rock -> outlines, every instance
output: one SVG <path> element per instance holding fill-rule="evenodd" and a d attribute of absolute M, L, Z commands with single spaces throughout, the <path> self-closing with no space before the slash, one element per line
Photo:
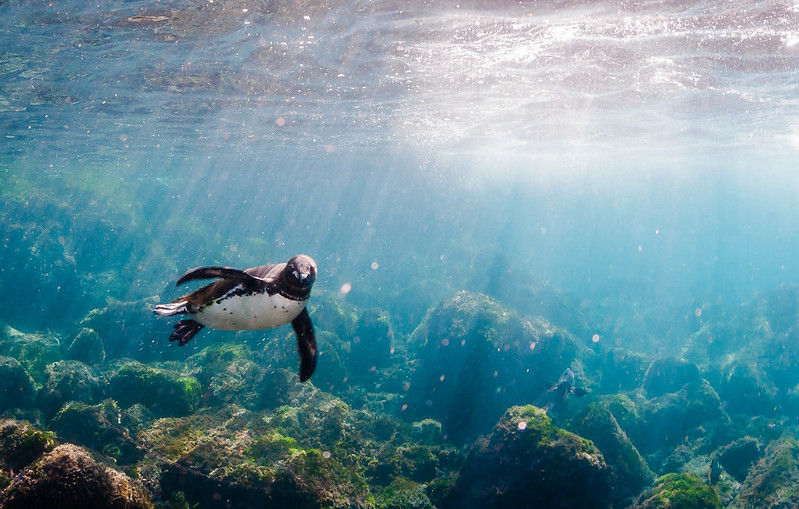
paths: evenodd
<path fill-rule="evenodd" d="M 611 472 L 600 453 L 590 441 L 553 426 L 549 418 L 532 405 L 511 407 L 503 416 L 488 437 L 478 439 L 472 447 L 454 485 L 444 497 L 441 507 L 450 508 L 576 507 L 587 508 L 608 508 L 613 500 Z"/>
<path fill-rule="evenodd" d="M 387 313 L 376 309 L 363 311 L 357 323 L 355 330 L 352 336 L 350 350 L 347 364 L 350 377 L 358 383 L 358 381 L 372 381 L 378 377 L 378 371 L 388 366 L 391 362 L 393 350 L 394 332 Z"/>
<path fill-rule="evenodd" d="M 10 357 L 0 356 L 0 408 L 4 409 L 15 408 L 24 408 L 33 406 L 35 402 L 36 389 L 33 380 L 17 360 Z"/>
<path fill-rule="evenodd" d="M 131 358 L 142 361 L 173 359 L 184 359 L 201 348 L 200 341 L 192 342 L 182 348 L 170 348 L 169 336 L 172 322 L 154 319 L 152 312 L 153 303 L 151 298 L 132 302 L 111 300 L 103 307 L 92 310 L 78 323 L 82 330 L 87 328 L 95 331 L 102 342 L 107 359 Z"/>
<path fill-rule="evenodd" d="M 127 437 L 127 430 L 117 423 L 122 419 L 119 407 L 110 399 L 101 404 L 95 405 L 88 405 L 84 403 L 72 402 L 65 405 L 54 417 L 51 422 L 52 427 L 61 441 L 68 441 L 98 451 L 122 464 L 133 463 L 141 454 L 134 442 Z"/>
<path fill-rule="evenodd" d="M 632 352 L 619 348 L 608 349 L 602 358 L 600 374 L 600 382 L 603 392 L 618 392 L 628 390 L 633 390 L 640 386 L 647 371 L 647 362 L 645 358 L 642 354 Z"/>
<path fill-rule="evenodd" d="M 0 336 L 0 355 L 6 355 L 14 358 L 18 361 L 37 383 L 43 383 L 45 378 L 45 366 L 61 359 L 60 342 L 57 336 L 49 334 L 40 334 L 24 333 L 10 327 L 6 326 Z"/>
<path fill-rule="evenodd" d="M 433 509 L 431 502 L 425 492 L 424 485 L 400 477 L 394 480 L 382 490 L 378 494 L 375 498 L 377 507 L 388 509 Z"/>
<path fill-rule="evenodd" d="M 675 449 L 688 439 L 694 445 L 700 443 L 711 450 L 729 441 L 728 433 L 732 425 L 716 392 L 705 379 L 700 379 L 684 385 L 677 393 L 670 393 L 647 401 L 640 410 L 640 426 L 626 431 L 640 452 L 645 455 L 651 467 L 657 471 L 665 459 Z"/>
<path fill-rule="evenodd" d="M 643 381 L 643 387 L 649 398 L 653 398 L 677 391 L 687 383 L 697 379 L 699 375 L 698 369 L 695 365 L 684 360 L 670 357 L 655 360 L 650 364 Z"/>
<path fill-rule="evenodd" d="M 110 386 L 112 397 L 124 408 L 140 402 L 158 416 L 176 416 L 187 415 L 196 409 L 200 402 L 201 388 L 199 381 L 192 376 L 186 376 L 174 371 L 155 368 L 136 362 L 127 362 L 110 379 Z"/>
<path fill-rule="evenodd" d="M 58 411 L 63 404 L 69 401 L 77 401 L 89 404 L 98 403 L 102 398 L 106 383 L 97 378 L 89 367 L 80 361 L 70 360 L 56 362 L 47 366 L 46 371 L 47 378 L 40 392 L 40 397 L 42 401 L 43 410 L 51 415 Z"/>
<path fill-rule="evenodd" d="M 720 396 L 726 403 L 726 409 L 729 414 L 761 415 L 771 416 L 775 415 L 777 389 L 768 379 L 763 371 L 743 362 L 737 362 L 728 368 L 719 386 L 718 392 Z"/>
<path fill-rule="evenodd" d="M 488 431 L 509 406 L 529 402 L 550 385 L 575 358 L 578 346 L 570 334 L 541 320 L 530 321 L 506 309 L 487 296 L 460 291 L 456 296 L 431 309 L 410 340 L 417 350 L 418 361 L 407 390 L 407 417 L 414 420 L 433 418 L 442 423 L 445 435 L 456 443 L 467 442 Z"/>
<path fill-rule="evenodd" d="M 757 439 L 750 437 L 743 437 L 735 441 L 720 449 L 718 459 L 722 467 L 738 482 L 743 482 L 748 474 L 749 468 L 762 456 L 762 447 L 760 443 Z"/>
<path fill-rule="evenodd" d="M 612 470 L 614 474 L 615 496 L 621 501 L 637 496 L 642 490 L 654 481 L 654 475 L 643 458 L 619 425 L 608 405 L 600 401 L 589 405 L 579 412 L 569 423 L 569 430 L 592 441 L 600 451 L 607 464 Z"/>
<path fill-rule="evenodd" d="M 0 497 L 1 505 L 7 509 L 53 509 L 78 509 L 90 507 L 110 507 L 124 509 L 153 508 L 153 504 L 147 494 L 133 483 L 126 475 L 97 463 L 83 448 L 70 444 L 65 444 L 57 447 L 41 459 L 22 471 L 3 492 Z"/>
<path fill-rule="evenodd" d="M 418 443 L 428 445 L 432 445 L 440 443 L 442 436 L 442 426 L 440 422 L 432 419 L 425 419 L 423 420 L 412 424 L 414 440 Z"/>
<path fill-rule="evenodd" d="M 68 347 L 67 356 L 70 359 L 78 360 L 90 365 L 100 364 L 105 361 L 106 354 L 102 339 L 93 329 L 87 328 L 83 328 Z"/>
<path fill-rule="evenodd" d="M 19 470 L 32 462 L 43 454 L 52 450 L 55 446 L 55 437 L 53 433 L 35 428 L 26 422 L 6 419 L 0 421 L 0 457 L 5 465 L 12 470 Z"/>
<path fill-rule="evenodd" d="M 732 507 L 744 509 L 754 507 L 763 508 L 796 507 L 799 503 L 799 493 L 796 489 L 796 480 L 799 475 L 799 442 L 792 437 L 786 437 L 770 443 L 765 452 L 765 456 L 758 461 L 756 465 L 752 466 L 737 496 L 733 502 Z"/>
<path fill-rule="evenodd" d="M 703 509 L 721 509 L 721 502 L 715 490 L 693 474 L 677 474 L 671 473 L 659 478 L 655 487 L 641 496 L 630 509 L 653 509 L 680 508 Z"/>

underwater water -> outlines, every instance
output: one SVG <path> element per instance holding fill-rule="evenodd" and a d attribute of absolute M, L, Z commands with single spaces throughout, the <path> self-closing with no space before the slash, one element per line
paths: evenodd
<path fill-rule="evenodd" d="M 0 506 L 102 507 L 123 499 L 127 507 L 664 507 L 678 498 L 691 507 L 787 507 L 799 504 L 791 479 L 799 476 L 799 119 L 799 2 L 784 1 L 491 1 L 235 0 L 57 2 L 0 0 L 0 437 Z M 293 328 L 235 332 L 204 329 L 183 348 L 168 340 L 176 319 L 156 317 L 151 309 L 202 285 L 174 283 L 187 269 L 208 264 L 243 268 L 286 261 L 299 252 L 314 257 L 319 272 L 308 303 L 320 356 L 311 381 L 300 384 Z M 68 474 L 92 487 L 90 503 L 74 485 L 57 482 Z"/>

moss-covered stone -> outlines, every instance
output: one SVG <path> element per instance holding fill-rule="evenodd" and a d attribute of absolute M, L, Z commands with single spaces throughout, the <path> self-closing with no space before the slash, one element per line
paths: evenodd
<path fill-rule="evenodd" d="M 721 509 L 721 502 L 715 490 L 696 476 L 689 474 L 677 474 L 671 473 L 659 478 L 655 487 L 649 492 L 641 496 L 634 505 L 633 509 Z"/>
<path fill-rule="evenodd" d="M 600 401 L 587 406 L 571 419 L 568 426 L 570 430 L 592 441 L 601 452 L 605 460 L 615 475 L 615 495 L 620 501 L 636 496 L 654 480 L 654 475 L 649 468 L 646 462 L 621 428 L 618 422 L 606 404 Z"/>
<path fill-rule="evenodd" d="M 0 420 L 0 457 L 7 467 L 16 471 L 29 464 L 43 454 L 52 450 L 55 446 L 55 436 L 52 432 L 40 430 L 23 421 L 9 420 Z"/>
<path fill-rule="evenodd" d="M 200 402 L 201 388 L 199 381 L 192 376 L 188 376 L 174 371 L 156 368 L 136 362 L 125 363 L 110 379 L 111 396 L 124 407 L 130 406 L 136 403 L 140 403 L 146 406 L 155 414 L 161 416 L 174 416 L 187 415 L 197 408 Z"/>
<path fill-rule="evenodd" d="M 433 506 L 425 491 L 425 486 L 405 478 L 398 477 L 387 486 L 379 492 L 375 498 L 376 506 L 379 509 L 433 509 Z"/>
<path fill-rule="evenodd" d="M 748 474 L 749 468 L 762 456 L 762 447 L 758 440 L 752 437 L 742 437 L 724 447 L 719 450 L 718 460 L 723 468 L 739 482 L 743 482 Z"/>
<path fill-rule="evenodd" d="M 66 441 L 78 444 L 95 450 L 121 463 L 126 464 L 133 462 L 141 455 L 134 442 L 127 438 L 128 431 L 119 424 L 121 416 L 119 407 L 112 400 L 107 400 L 101 404 L 93 405 L 77 402 L 71 402 L 65 405 L 55 416 L 51 421 L 51 425 L 61 441 Z"/>
<path fill-rule="evenodd" d="M 48 364 L 61 360 L 60 341 L 57 336 L 50 334 L 43 334 L 25 333 L 6 326 L 0 336 L 0 354 L 9 356 L 19 361 L 29 375 L 39 384 L 44 383 L 46 377 L 45 368 Z"/>
<path fill-rule="evenodd" d="M 760 507 L 766 508 L 785 507 L 793 507 L 799 505 L 799 488 L 795 482 L 799 475 L 799 442 L 793 438 L 785 437 L 770 444 L 767 448 L 764 456 L 750 470 L 733 504 L 737 508 Z"/>
<path fill-rule="evenodd" d="M 432 418 L 442 423 L 445 435 L 457 443 L 472 441 L 478 434 L 488 432 L 509 406 L 530 402 L 532 388 L 545 388 L 558 378 L 565 367 L 570 365 L 577 354 L 578 346 L 571 334 L 555 327 L 541 319 L 528 320 L 505 308 L 488 296 L 461 291 L 452 298 L 431 309 L 410 340 L 417 350 L 418 364 L 407 387 L 407 417 L 416 420 Z"/>
<path fill-rule="evenodd" d="M 0 495 L 0 505 L 9 509 L 51 509 L 55 507 L 66 509 L 77 509 L 89 507 L 111 507 L 128 509 L 149 508 L 153 507 L 150 497 L 125 475 L 96 462 L 86 451 L 72 444 L 65 444 L 57 447 L 41 459 L 22 471 Z"/>
<path fill-rule="evenodd" d="M 453 487 L 441 502 L 444 508 L 562 507 L 607 508 L 613 501 L 611 472 L 600 453 L 590 441 L 556 427 L 538 408 L 530 405 L 509 408 L 488 437 L 479 439 L 472 447 Z"/>
<path fill-rule="evenodd" d="M 0 409 L 19 408 L 24 408 L 32 406 L 35 402 L 36 389 L 33 380 L 28 374 L 22 365 L 15 359 L 11 357 L 0 356 Z"/>
<path fill-rule="evenodd" d="M 63 404 L 69 401 L 76 401 L 90 404 L 99 402 L 102 398 L 106 388 L 105 381 L 96 377 L 90 368 L 82 362 L 73 360 L 55 362 L 46 367 L 46 380 L 39 394 L 45 411 L 51 415 L 59 410 Z"/>
<path fill-rule="evenodd" d="M 80 361 L 90 365 L 96 365 L 104 362 L 106 356 L 105 349 L 102 338 L 92 329 L 83 327 L 70 344 L 68 348 L 66 356 L 71 359 Z"/>
<path fill-rule="evenodd" d="M 697 379 L 699 376 L 699 371 L 696 365 L 687 361 L 673 357 L 667 357 L 654 360 L 648 368 L 643 381 L 643 387 L 649 398 L 653 398 L 677 391 L 687 383 Z"/>

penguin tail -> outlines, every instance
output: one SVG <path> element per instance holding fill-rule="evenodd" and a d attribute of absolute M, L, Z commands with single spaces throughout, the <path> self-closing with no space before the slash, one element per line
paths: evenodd
<path fill-rule="evenodd" d="M 179 301 L 162 304 L 159 304 L 154 307 L 153 312 L 160 316 L 172 316 L 189 312 L 188 311 L 187 306 L 187 301 Z"/>

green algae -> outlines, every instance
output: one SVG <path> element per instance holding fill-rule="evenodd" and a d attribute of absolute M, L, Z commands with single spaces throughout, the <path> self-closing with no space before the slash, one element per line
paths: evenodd
<path fill-rule="evenodd" d="M 660 477 L 651 492 L 634 504 L 634 509 L 721 509 L 721 503 L 718 493 L 710 486 L 693 474 L 681 474 L 671 473 Z"/>

